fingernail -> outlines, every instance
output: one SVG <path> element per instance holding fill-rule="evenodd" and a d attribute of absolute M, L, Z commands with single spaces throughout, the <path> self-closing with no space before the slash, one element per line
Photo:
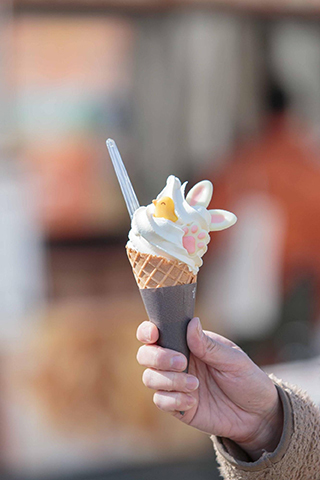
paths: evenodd
<path fill-rule="evenodd" d="M 199 381 L 196 377 L 192 376 L 188 376 L 186 379 L 186 388 L 191 391 L 193 391 L 197 389 L 199 385 Z"/>
<path fill-rule="evenodd" d="M 176 369 L 181 369 L 185 367 L 185 361 L 184 357 L 180 356 L 176 356 L 172 357 L 171 362 L 171 367 L 175 368 Z"/>

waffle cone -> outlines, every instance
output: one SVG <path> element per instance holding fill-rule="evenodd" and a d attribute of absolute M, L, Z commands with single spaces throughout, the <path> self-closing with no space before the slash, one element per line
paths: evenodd
<path fill-rule="evenodd" d="M 187 264 L 174 260 L 171 261 L 163 257 L 146 254 L 141 253 L 127 247 L 127 254 L 132 267 L 135 278 L 139 288 L 141 289 L 166 287 L 196 283 L 197 279 L 197 275 L 193 274 L 189 269 Z"/>

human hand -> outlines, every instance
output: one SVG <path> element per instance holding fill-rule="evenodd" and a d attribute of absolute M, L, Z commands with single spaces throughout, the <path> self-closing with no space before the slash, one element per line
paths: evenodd
<path fill-rule="evenodd" d="M 137 337 L 144 345 L 138 350 L 137 359 L 142 366 L 147 367 L 143 374 L 143 381 L 146 386 L 155 390 L 154 402 L 158 408 L 171 414 L 185 423 L 207 433 L 231 439 L 243 448 L 254 460 L 260 457 L 263 450 L 272 451 L 276 448 L 281 436 L 283 420 L 282 406 L 275 386 L 268 376 L 233 342 L 213 332 L 203 331 L 199 319 L 193 318 L 188 325 L 187 340 L 190 351 L 188 374 L 183 372 L 188 364 L 185 356 L 175 351 L 163 348 L 155 344 L 158 339 L 158 329 L 151 321 L 145 321 L 138 327 Z"/>

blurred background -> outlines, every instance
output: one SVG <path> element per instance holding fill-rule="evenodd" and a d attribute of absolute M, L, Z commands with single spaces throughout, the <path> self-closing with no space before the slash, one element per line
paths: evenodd
<path fill-rule="evenodd" d="M 141 383 L 142 370 L 134 359 L 139 345 L 135 337 L 136 326 L 146 317 L 124 248 L 130 223 L 104 142 L 109 137 L 116 139 L 141 204 L 148 204 L 161 190 L 169 173 L 192 185 L 208 177 L 216 187 L 211 207 L 230 210 L 238 216 L 238 223 L 229 231 L 214 233 L 199 276 L 196 311 L 206 328 L 225 335 L 242 346 L 262 368 L 307 390 L 316 402 L 320 403 L 320 11 L 317 0 L 206 0 L 2 0 L 0 7 L 0 277 L 0 478 L 14 480 L 106 480 L 183 479 L 203 480 L 219 478 L 210 439 L 155 409 L 151 393 Z"/>

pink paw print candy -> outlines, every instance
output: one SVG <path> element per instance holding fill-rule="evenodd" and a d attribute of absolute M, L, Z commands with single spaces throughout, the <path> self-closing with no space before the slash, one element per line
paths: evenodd
<path fill-rule="evenodd" d="M 185 233 L 182 240 L 184 248 L 187 250 L 189 255 L 196 255 L 200 253 L 202 255 L 205 253 L 207 245 L 210 239 L 209 235 L 206 231 L 201 229 L 201 227 L 196 223 L 191 224 L 191 225 L 183 227 Z"/>

